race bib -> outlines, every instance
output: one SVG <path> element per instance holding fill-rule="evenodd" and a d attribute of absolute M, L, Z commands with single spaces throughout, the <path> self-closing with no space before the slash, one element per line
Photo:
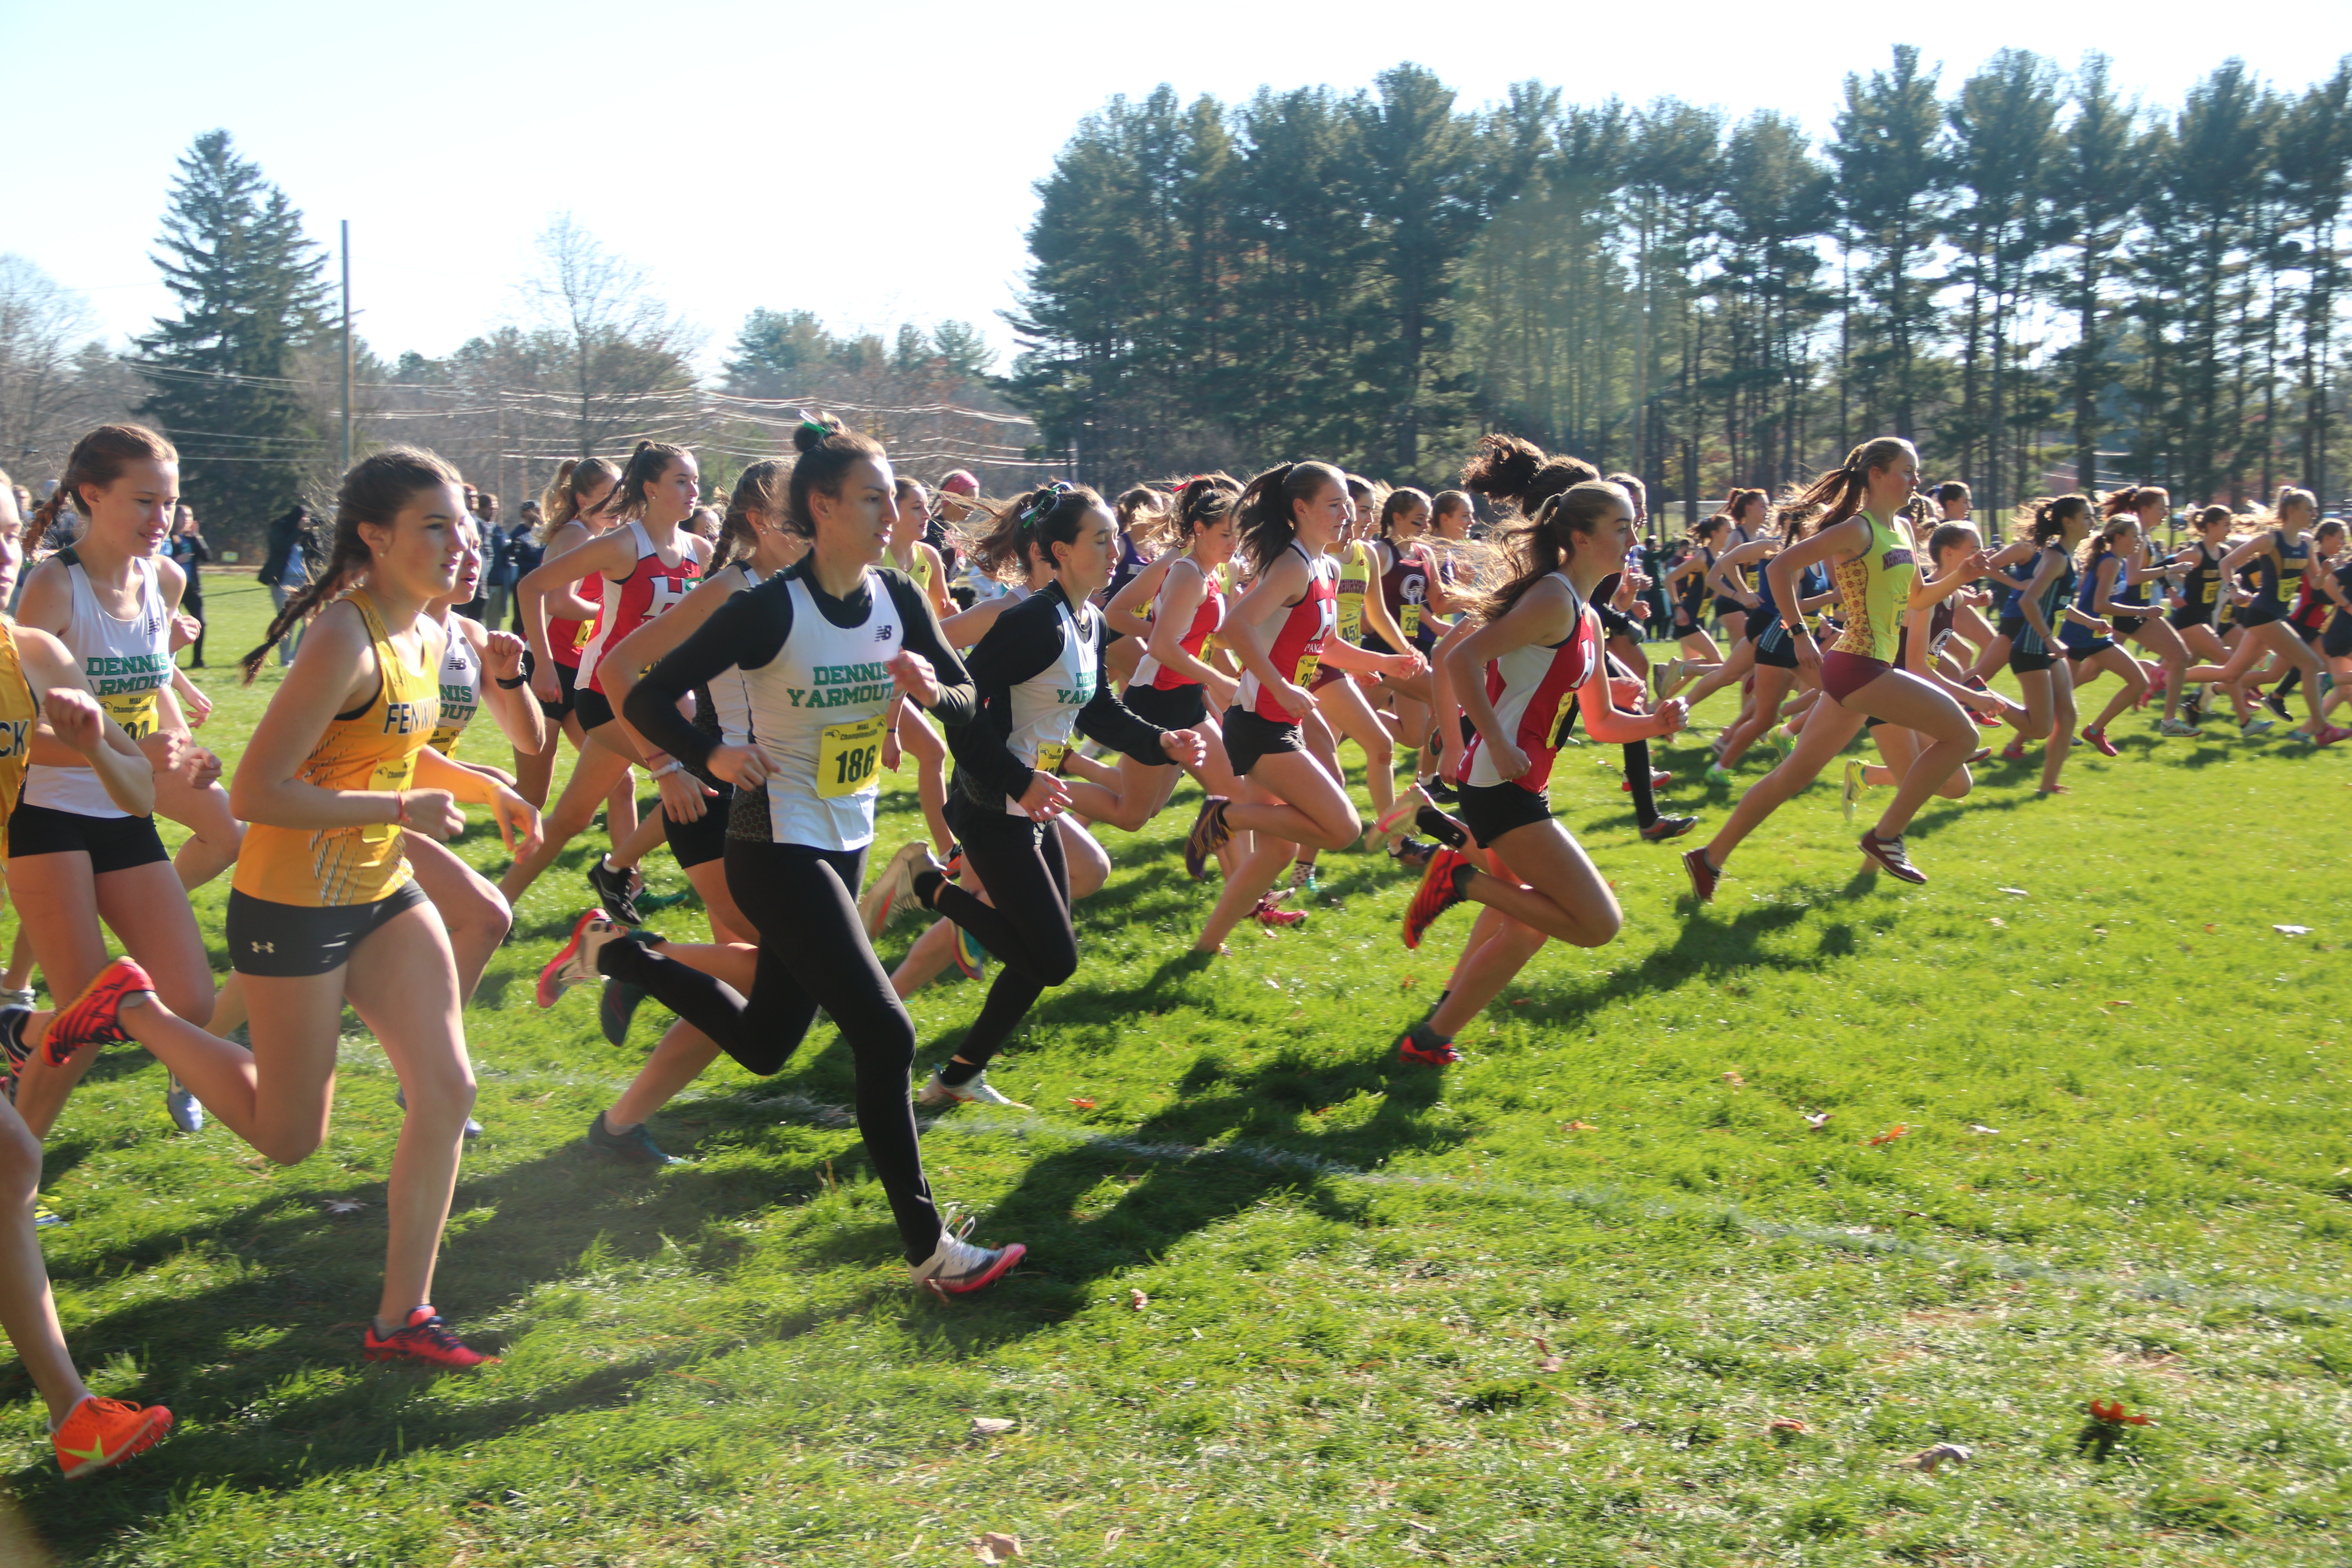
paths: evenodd
<path fill-rule="evenodd" d="M 1302 657 L 1297 668 L 1294 679 L 1296 684 L 1303 688 L 1311 686 L 1319 670 L 1319 655 L 1311 653 Z"/>
<path fill-rule="evenodd" d="M 399 792 L 412 788 L 415 770 L 415 754 L 410 752 L 394 759 L 377 763 L 372 770 L 366 788 L 373 791 Z M 378 847 L 391 842 L 402 831 L 397 822 L 363 825 L 360 834 L 361 843 Z"/>
<path fill-rule="evenodd" d="M 1362 616 L 1362 601 L 1360 597 L 1341 598 L 1338 614 L 1338 628 L 1343 640 L 1355 641 L 1360 637 Z"/>
<path fill-rule="evenodd" d="M 1574 689 L 1562 694 L 1551 725 L 1549 729 L 1549 743 L 1555 751 L 1567 744 L 1570 739 L 1570 730 L 1576 714 L 1578 694 Z"/>
<path fill-rule="evenodd" d="M 572 646 L 575 650 L 584 650 L 592 639 L 595 628 L 593 621 L 582 621 L 575 624 L 575 632 L 572 641 Z"/>
<path fill-rule="evenodd" d="M 886 715 L 877 713 L 863 720 L 827 727 L 821 731 L 817 772 L 817 793 L 823 799 L 856 795 L 874 784 L 881 747 L 887 730 Z"/>
<path fill-rule="evenodd" d="M 1037 747 L 1035 769 L 1051 774 L 1059 775 L 1065 759 L 1071 749 L 1066 742 L 1040 742 Z"/>
<path fill-rule="evenodd" d="M 1412 603 L 1402 605 L 1400 624 L 1402 632 L 1410 640 L 1418 635 L 1421 624 L 1422 605 Z"/>

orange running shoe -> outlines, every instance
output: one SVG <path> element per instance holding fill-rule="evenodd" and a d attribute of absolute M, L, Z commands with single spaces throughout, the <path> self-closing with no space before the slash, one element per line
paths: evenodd
<path fill-rule="evenodd" d="M 54 1015 L 43 1048 L 50 1066 L 63 1066 L 78 1049 L 89 1045 L 128 1041 L 131 1037 L 120 1026 L 120 1011 L 124 999 L 141 994 L 153 994 L 154 984 L 146 972 L 134 961 L 125 956 L 105 966 L 72 1003 Z"/>
<path fill-rule="evenodd" d="M 371 1322 L 363 1338 L 362 1353 L 365 1360 L 400 1362 L 442 1370 L 467 1370 L 500 1359 L 470 1349 L 451 1334 L 433 1307 L 428 1304 L 412 1310 L 404 1327 L 386 1336 L 379 1336 Z"/>
<path fill-rule="evenodd" d="M 1467 858 L 1450 847 L 1441 846 L 1428 861 L 1420 885 L 1404 915 L 1402 939 L 1408 949 L 1416 949 L 1429 926 L 1447 910 L 1465 900 L 1459 887 L 1459 873 L 1475 868 Z"/>
<path fill-rule="evenodd" d="M 174 1423 L 170 1410 L 158 1406 L 143 1406 L 117 1400 L 87 1395 L 53 1432 L 53 1445 L 59 1467 L 67 1479 L 82 1479 L 110 1468 L 146 1450 L 168 1434 Z"/>

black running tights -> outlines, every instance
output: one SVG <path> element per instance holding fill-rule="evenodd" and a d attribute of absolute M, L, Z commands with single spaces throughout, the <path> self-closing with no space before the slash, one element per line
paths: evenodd
<path fill-rule="evenodd" d="M 598 956 L 602 972 L 642 989 L 707 1035 L 750 1071 L 765 1076 L 778 1072 L 803 1039 L 820 1008 L 830 1016 L 853 1050 L 858 1128 L 893 1210 L 909 1263 L 929 1258 L 943 1228 L 922 1170 L 909 1089 L 916 1039 L 914 1026 L 864 934 L 855 905 L 865 858 L 864 849 L 839 851 L 729 838 L 724 851 L 730 890 L 761 938 L 752 994 L 746 999 L 713 977 L 628 941 L 609 942 Z"/>
<path fill-rule="evenodd" d="M 1070 911 L 1069 877 L 1057 826 L 974 806 L 959 795 L 949 805 L 949 821 L 992 904 L 950 883 L 940 889 L 934 909 L 976 938 L 1001 964 L 981 1011 L 955 1055 L 970 1064 L 986 1065 L 1046 989 L 1066 983 L 1077 969 L 1077 946 Z"/>
<path fill-rule="evenodd" d="M 1643 740 L 1622 744 L 1622 754 L 1625 777 L 1630 786 L 1637 816 L 1637 825 L 1644 830 L 1659 820 L 1660 815 L 1655 803 L 1652 779 L 1652 766 L 1648 741 Z"/>

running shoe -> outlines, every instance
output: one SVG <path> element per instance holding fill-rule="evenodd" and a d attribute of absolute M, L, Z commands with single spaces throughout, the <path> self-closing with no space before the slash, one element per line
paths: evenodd
<path fill-rule="evenodd" d="M 1460 888 L 1461 875 L 1472 869 L 1472 863 L 1461 853 L 1449 847 L 1440 848 L 1426 865 L 1420 886 L 1404 913 L 1402 931 L 1403 943 L 1409 950 L 1417 948 L 1430 925 L 1446 910 L 1464 901 L 1465 896 Z"/>
<path fill-rule="evenodd" d="M 1415 871 L 1424 869 L 1431 857 L 1438 847 L 1435 843 L 1402 834 L 1390 847 L 1388 852 L 1391 858 L 1399 864 Z"/>
<path fill-rule="evenodd" d="M 1849 759 L 1844 763 L 1841 801 L 1843 816 L 1846 821 L 1852 822 L 1855 806 L 1864 788 L 1864 764 L 1858 760 Z"/>
<path fill-rule="evenodd" d="M 935 1069 L 918 1092 L 918 1102 L 927 1104 L 951 1103 L 976 1103 L 995 1108 L 1030 1110 L 1031 1106 L 1010 1099 L 992 1088 L 986 1080 L 986 1069 L 982 1069 L 962 1084 L 950 1085 L 945 1082 L 940 1069 Z"/>
<path fill-rule="evenodd" d="M 633 901 L 636 909 L 646 913 L 656 913 L 679 906 L 698 897 L 690 887 L 671 892 L 656 892 L 640 889 Z"/>
<path fill-rule="evenodd" d="M 965 867 L 965 853 L 961 842 L 951 842 L 943 862 L 943 869 L 950 879 L 960 879 Z"/>
<path fill-rule="evenodd" d="M 2274 727 L 2273 720 L 2257 718 L 2249 721 L 2240 727 L 2240 738 L 2250 739 L 2263 735 Z"/>
<path fill-rule="evenodd" d="M 1458 789 L 1451 781 L 1441 775 L 1423 782 L 1421 787 L 1432 801 L 1442 805 L 1459 804 Z"/>
<path fill-rule="evenodd" d="M 1400 1036 L 1396 1043 L 1400 1060 L 1406 1064 L 1440 1068 L 1454 1065 L 1462 1059 L 1452 1039 L 1439 1035 L 1424 1021 L 1415 1025 Z"/>
<path fill-rule="evenodd" d="M 2025 743 L 2022 738 L 2013 740 L 2000 752 L 1999 756 L 2002 761 L 2010 763 L 2023 763 L 2026 759 Z"/>
<path fill-rule="evenodd" d="M 2282 721 L 2292 718 L 2284 699 L 2274 693 L 2265 693 L 2262 700 L 2263 704 Z"/>
<path fill-rule="evenodd" d="M 990 1285 L 1018 1264 L 1025 1255 L 1025 1245 L 1015 1242 L 995 1250 L 980 1247 L 966 1239 L 975 1222 L 969 1220 L 953 1231 L 943 1229 L 934 1253 L 922 1263 L 908 1266 L 912 1282 L 941 1296 L 971 1293 Z"/>
<path fill-rule="evenodd" d="M 2162 736 L 2171 738 L 2200 738 L 2202 731 L 2191 723 L 2177 719 L 2167 719 L 2160 723 L 2159 732 Z"/>
<path fill-rule="evenodd" d="M 1392 805 L 1376 817 L 1371 830 L 1384 843 L 1392 844 L 1395 836 L 1402 832 L 1406 824 L 1415 818 L 1420 811 L 1430 804 L 1429 797 L 1423 789 L 1417 784 L 1401 792 Z"/>
<path fill-rule="evenodd" d="M 1654 770 L 1651 774 L 1651 783 L 1654 790 L 1664 788 L 1671 784 L 1673 778 L 1671 772 L 1661 770 Z M 1633 787 L 1630 778 L 1621 779 L 1620 789 L 1622 793 L 1632 793 Z"/>
<path fill-rule="evenodd" d="M 624 1132 L 612 1131 L 604 1111 L 599 1112 L 587 1131 L 586 1143 L 593 1153 L 609 1162 L 647 1168 L 658 1168 L 686 1163 L 658 1148 L 644 1123 L 640 1123 Z"/>
<path fill-rule="evenodd" d="M 1414 820 L 1417 826 L 1432 838 L 1456 849 L 1466 851 L 1473 841 L 1465 825 L 1432 804 L 1417 813 Z"/>
<path fill-rule="evenodd" d="M 928 843 L 919 838 L 900 847 L 859 898 L 858 910 L 869 941 L 878 938 L 894 915 L 921 904 L 915 893 L 915 878 L 927 870 L 945 876 L 945 870 L 933 857 Z"/>
<path fill-rule="evenodd" d="M 201 1103 L 174 1075 L 167 1075 L 167 1089 L 165 1101 L 168 1119 L 180 1132 L 192 1135 L 201 1131 L 205 1122 L 205 1113 Z"/>
<path fill-rule="evenodd" d="M 2119 751 L 2109 740 L 2103 730 L 2087 727 L 2081 731 L 2082 740 L 2104 755 L 2112 758 L 2119 755 Z"/>
<path fill-rule="evenodd" d="M 1906 882 L 1921 885 L 1927 881 L 1926 876 L 1909 862 L 1902 838 L 1882 839 L 1873 832 L 1866 832 L 1860 838 L 1859 845 L 1867 861 Z"/>
<path fill-rule="evenodd" d="M 5 1056 L 5 1070 L 13 1075 L 30 1056 L 32 1047 L 24 1040 L 24 1030 L 32 1015 L 30 1007 L 11 1005 L 0 1010 L 0 1056 Z"/>
<path fill-rule="evenodd" d="M 1639 829 L 1640 837 L 1646 841 L 1655 843 L 1665 842 L 1686 835 L 1697 826 L 1700 819 L 1696 816 L 1663 816 L 1651 824 Z"/>
<path fill-rule="evenodd" d="M 73 1479 L 92 1476 L 145 1451 L 167 1435 L 174 1423 L 172 1412 L 161 1406 L 146 1406 L 89 1395 L 83 1398 L 52 1433 L 55 1455 L 65 1479 Z"/>
<path fill-rule="evenodd" d="M 21 989 L 0 988 L 0 1007 L 14 1009 L 33 1010 L 37 1005 L 37 993 L 33 987 L 28 986 Z"/>
<path fill-rule="evenodd" d="M 1282 909 L 1276 900 L 1279 895 L 1270 893 L 1262 897 L 1254 911 L 1254 917 L 1261 925 L 1273 929 L 1288 929 L 1303 924 L 1309 918 L 1308 911 Z"/>
<path fill-rule="evenodd" d="M 1318 862 L 1312 860 L 1294 861 L 1288 884 L 1292 890 L 1302 891 L 1311 898 L 1319 895 L 1320 888 Z"/>
<path fill-rule="evenodd" d="M 1706 783 L 1729 784 L 1736 777 L 1732 772 L 1718 762 L 1709 764 L 1704 772 L 1703 778 Z"/>
<path fill-rule="evenodd" d="M 961 926 L 953 926 L 953 957 L 956 966 L 965 978 L 975 982 L 984 979 L 990 956 L 988 951 L 976 937 Z"/>
<path fill-rule="evenodd" d="M 99 973 L 73 1003 L 54 1015 L 42 1048 L 51 1066 L 62 1066 L 78 1050 L 88 1045 L 125 1041 L 131 1037 L 121 1027 L 119 1016 L 122 1003 L 131 996 L 153 993 L 153 983 L 137 962 L 127 957 L 116 959 Z"/>
<path fill-rule="evenodd" d="M 1992 756 L 1992 749 L 1988 746 L 1980 746 L 1971 752 L 1963 762 L 1963 766 L 1975 766 L 1980 764 Z"/>
<path fill-rule="evenodd" d="M 598 1013 L 600 1029 L 609 1044 L 616 1047 L 624 1046 L 635 1011 L 647 994 L 642 987 L 609 976 L 604 978 L 600 992 Z"/>
<path fill-rule="evenodd" d="M 1680 858 L 1691 881 L 1696 900 L 1703 904 L 1711 902 L 1722 872 L 1709 862 L 1706 850 L 1703 847 L 1685 852 Z"/>
<path fill-rule="evenodd" d="M 2313 739 L 2317 746 L 2324 747 L 2330 746 L 2352 736 L 2352 729 L 2329 725 L 2325 725 Z"/>
<path fill-rule="evenodd" d="M 1671 658 L 1651 667 L 1652 688 L 1654 700 L 1663 700 L 1681 680 L 1686 661 L 1679 658 Z"/>
<path fill-rule="evenodd" d="M 1211 795 L 1204 797 L 1183 847 L 1183 858 L 1187 874 L 1195 881 L 1206 879 L 1208 864 L 1232 836 L 1224 822 L 1224 809 L 1228 803 L 1227 797 Z"/>
<path fill-rule="evenodd" d="M 485 1130 L 482 1124 L 469 1114 L 466 1119 L 463 1128 L 463 1137 L 468 1141 L 477 1140 L 485 1135 Z M 395 1105 L 405 1113 L 407 1109 L 404 1087 L 395 1089 Z"/>
<path fill-rule="evenodd" d="M 579 984 L 597 982 L 601 977 L 596 967 L 596 957 L 605 943 L 620 936 L 626 928 L 612 921 L 602 908 L 593 908 L 579 916 L 566 942 L 543 969 L 537 982 L 536 1001 L 541 1008 L 553 1007 L 562 992 Z"/>
<path fill-rule="evenodd" d="M 1997 729 L 2003 726 L 2007 721 L 2000 716 L 1970 710 L 1971 716 L 1979 726 L 1985 729 Z"/>
<path fill-rule="evenodd" d="M 636 895 L 644 886 L 642 879 L 634 868 L 625 869 L 613 866 L 608 856 L 600 856 L 586 870 L 585 877 L 594 894 L 597 904 L 621 923 L 632 926 L 641 923 L 641 915 Z"/>
<path fill-rule="evenodd" d="M 379 1336 L 372 1322 L 363 1335 L 362 1354 L 367 1361 L 398 1362 L 443 1370 L 467 1370 L 500 1359 L 469 1349 L 451 1333 L 430 1304 L 412 1309 L 404 1326 L 388 1336 Z"/>

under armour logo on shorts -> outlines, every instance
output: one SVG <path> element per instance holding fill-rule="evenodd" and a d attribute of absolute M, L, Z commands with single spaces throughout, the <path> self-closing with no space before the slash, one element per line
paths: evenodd
<path fill-rule="evenodd" d="M 249 944 L 254 953 L 266 954 L 274 954 L 274 943 L 256 941 Z"/>

